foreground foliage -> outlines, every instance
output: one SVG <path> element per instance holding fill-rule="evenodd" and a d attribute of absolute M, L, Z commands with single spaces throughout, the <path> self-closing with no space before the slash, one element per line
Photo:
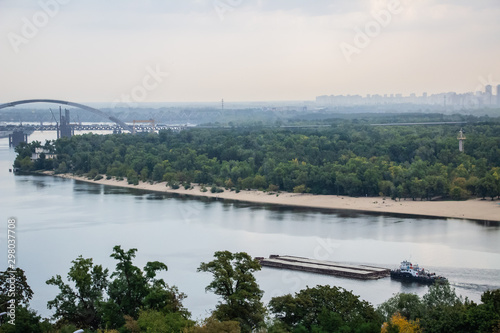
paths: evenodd
<path fill-rule="evenodd" d="M 22 269 L 16 269 L 15 285 L 18 291 L 15 327 L 0 315 L 0 333 L 23 332 L 44 333 L 71 333 L 83 328 L 85 332 L 104 333 L 176 332 L 183 333 L 230 333 L 249 332 L 290 333 L 313 332 L 317 333 L 336 332 L 366 333 L 371 332 L 469 332 L 490 333 L 500 332 L 500 289 L 483 292 L 480 304 L 461 299 L 448 283 L 432 285 L 424 296 L 401 293 L 393 296 L 377 308 L 345 289 L 335 286 L 318 286 L 302 290 L 293 295 L 289 294 L 272 298 L 268 306 L 270 316 L 266 316 L 266 309 L 261 302 L 262 293 L 253 275 L 261 266 L 246 253 L 216 252 L 212 261 L 200 264 L 198 271 L 211 273 L 214 279 L 205 289 L 220 296 L 221 300 L 209 317 L 198 323 L 191 320 L 189 312 L 181 305 L 185 296 L 175 287 L 170 287 L 156 274 L 167 269 L 166 265 L 160 262 L 148 262 L 142 270 L 133 264 L 137 249 L 124 250 L 116 245 L 111 256 L 118 261 L 115 270 L 110 275 L 108 270 L 81 256 L 74 260 L 68 274 L 68 284 L 58 274 L 46 282 L 59 287 L 59 294 L 47 304 L 55 310 L 53 323 L 43 319 L 28 307 L 33 294 Z M 8 273 L 3 271 L 0 275 L 0 300 L 8 301 L 7 291 L 12 281 Z M 0 311 L 4 311 L 6 303 L 2 303 Z"/>
<path fill-rule="evenodd" d="M 381 333 L 397 332 L 414 333 L 422 333 L 418 318 L 416 321 L 408 320 L 399 313 L 394 313 L 390 319 L 389 323 L 384 323 L 381 330 Z"/>
<path fill-rule="evenodd" d="M 495 331 L 500 323 L 500 289 L 484 292 L 481 298 L 482 304 L 477 304 L 468 300 L 463 300 L 457 296 L 454 289 L 447 283 L 432 285 L 427 293 L 421 298 L 416 295 L 402 293 L 394 296 L 379 306 L 378 311 L 387 321 L 384 325 L 387 332 L 391 332 L 391 328 L 404 326 L 413 328 L 416 333 L 421 328 L 423 332 L 481 332 L 490 333 Z"/>
<path fill-rule="evenodd" d="M 351 292 L 339 287 L 323 286 L 318 286 L 314 288 L 308 288 L 299 292 L 294 296 L 289 294 L 281 297 L 274 297 L 269 303 L 270 311 L 275 315 L 276 321 L 273 328 L 279 327 L 290 332 L 379 332 L 382 323 L 382 319 L 376 312 L 372 305 L 365 301 L 361 300 Z"/>
<path fill-rule="evenodd" d="M 182 305 L 182 301 L 186 296 L 175 287 L 169 287 L 163 279 L 156 278 L 158 271 L 167 270 L 166 264 L 156 261 L 147 263 L 143 270 L 136 266 L 132 262 L 136 255 L 136 249 L 124 250 L 119 246 L 115 246 L 111 257 L 117 260 L 116 270 L 110 275 L 101 265 L 94 265 L 91 259 L 86 259 L 80 256 L 73 263 L 68 274 L 69 283 L 65 283 L 59 274 L 48 280 L 47 284 L 57 286 L 60 292 L 55 299 L 48 302 L 48 309 L 55 309 L 54 318 L 60 322 L 93 329 L 106 328 L 110 329 L 115 328 L 137 327 L 156 332 L 162 332 L 181 331 L 186 327 L 192 326 L 193 322 L 189 320 L 190 314 Z"/>
<path fill-rule="evenodd" d="M 202 263 L 198 269 L 201 272 L 210 272 L 213 276 L 213 280 L 206 288 L 207 291 L 212 291 L 223 299 L 217 306 L 213 313 L 215 318 L 221 321 L 235 321 L 240 324 L 242 332 L 250 332 L 263 324 L 264 320 L 265 308 L 261 301 L 263 292 L 259 287 L 253 273 L 261 269 L 259 262 L 251 258 L 248 254 L 241 252 L 234 254 L 228 251 L 219 251 L 214 254 L 215 259 L 207 263 Z"/>

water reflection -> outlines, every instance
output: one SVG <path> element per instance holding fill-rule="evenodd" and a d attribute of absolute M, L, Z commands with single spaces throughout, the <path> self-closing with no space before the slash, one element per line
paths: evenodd
<path fill-rule="evenodd" d="M 468 220 L 471 222 L 479 225 L 483 227 L 487 227 L 496 229 L 500 229 L 500 221 L 490 221 L 472 220 Z"/>
<path fill-rule="evenodd" d="M 337 239 L 349 239 L 355 236 L 363 238 L 386 241 L 413 242 L 430 242 L 441 243 L 449 225 L 445 218 L 414 218 L 391 214 L 360 213 L 349 211 L 318 209 L 272 205 L 262 205 L 232 200 L 223 200 L 205 197 L 196 197 L 172 193 L 153 193 L 138 189 L 120 188 L 86 183 L 77 181 L 74 188 L 74 192 L 83 192 L 87 194 L 122 195 L 133 197 L 135 200 L 162 201 L 173 199 L 188 206 L 190 219 L 199 214 L 194 211 L 203 209 L 190 207 L 200 203 L 216 205 L 217 211 L 227 216 L 218 220 L 240 221 L 236 223 L 221 223 L 226 229 L 241 230 L 247 228 L 266 233 L 276 233 L 285 232 L 295 235 L 312 236 L 318 231 L 318 224 L 331 226 L 327 233 L 324 229 L 321 235 L 328 234 Z M 500 227 L 499 223 L 481 221 L 455 220 L 450 221 L 460 225 L 478 225 L 491 230 L 498 230 Z M 276 228 L 276 222 L 287 220 L 292 226 L 286 229 Z M 264 225 L 257 222 L 266 220 Z M 180 215 L 187 215 L 182 211 Z M 305 228 L 299 224 L 306 224 Z"/>

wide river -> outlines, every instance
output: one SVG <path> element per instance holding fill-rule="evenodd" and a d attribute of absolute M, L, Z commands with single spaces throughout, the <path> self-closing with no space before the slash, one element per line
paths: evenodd
<path fill-rule="evenodd" d="M 211 278 L 210 274 L 195 272 L 202 261 L 210 261 L 215 251 L 223 250 L 248 252 L 252 256 L 267 256 L 271 254 L 285 254 L 353 263 L 363 263 L 394 268 L 404 259 L 410 259 L 431 271 L 447 277 L 459 295 L 478 301 L 485 290 L 500 288 L 500 224 L 454 219 L 436 219 L 373 215 L 239 203 L 144 192 L 104 186 L 47 176 L 14 175 L 8 171 L 15 157 L 15 150 L 8 148 L 8 139 L 0 139 L 0 195 L 1 209 L 0 240 L 1 244 L 0 267 L 7 267 L 7 221 L 10 216 L 17 218 L 17 265 L 26 271 L 28 282 L 35 293 L 31 306 L 45 317 L 52 315 L 45 305 L 58 293 L 57 287 L 45 285 L 45 281 L 57 274 L 66 277 L 72 260 L 81 255 L 114 270 L 115 262 L 110 256 L 115 245 L 121 245 L 124 249 L 137 248 L 136 265 L 143 267 L 147 261 L 161 261 L 167 264 L 169 270 L 161 275 L 170 285 L 175 285 L 188 296 L 184 303 L 196 319 L 207 316 L 219 300 L 212 294 L 204 291 Z M 351 291 L 376 306 L 398 292 L 411 292 L 422 296 L 428 290 L 428 286 L 401 283 L 388 278 L 366 281 L 266 268 L 255 274 L 264 293 L 264 302 L 275 296 L 296 292 L 306 287 L 321 284 L 337 285 Z M 29 140 L 54 139 L 55 132 L 34 132 Z"/>

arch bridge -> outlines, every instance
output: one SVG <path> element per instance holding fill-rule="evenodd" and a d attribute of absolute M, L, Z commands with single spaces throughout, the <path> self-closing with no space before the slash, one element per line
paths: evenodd
<path fill-rule="evenodd" d="M 51 99 L 30 99 L 28 100 L 21 100 L 3 104 L 0 104 L 0 109 L 11 107 L 22 104 L 39 103 L 51 103 L 71 106 L 85 110 L 101 116 L 110 120 L 114 122 L 119 125 L 123 129 L 132 132 L 132 128 L 123 121 L 100 110 L 81 104 L 67 101 Z"/>

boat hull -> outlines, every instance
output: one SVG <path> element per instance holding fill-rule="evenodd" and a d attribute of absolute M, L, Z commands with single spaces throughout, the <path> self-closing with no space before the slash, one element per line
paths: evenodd
<path fill-rule="evenodd" d="M 447 282 L 447 279 L 440 276 L 414 276 L 409 273 L 391 270 L 390 277 L 391 275 L 391 279 L 399 280 L 405 282 L 414 282 L 431 285 L 437 282 L 440 283 Z"/>

